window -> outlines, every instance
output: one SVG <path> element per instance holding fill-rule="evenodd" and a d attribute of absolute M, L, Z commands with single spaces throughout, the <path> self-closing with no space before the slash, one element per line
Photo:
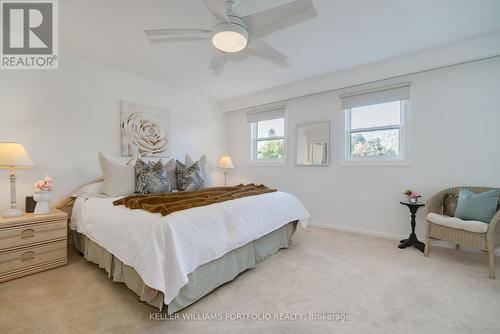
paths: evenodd
<path fill-rule="evenodd" d="M 247 120 L 250 125 L 251 137 L 251 159 L 252 163 L 261 164 L 284 164 L 286 160 L 286 133 L 285 110 L 282 106 L 271 110 L 255 112 L 247 114 Z"/>
<path fill-rule="evenodd" d="M 343 153 L 342 160 L 345 165 L 408 165 L 409 126 L 409 84 L 401 86 L 341 96 L 344 123 Z"/>

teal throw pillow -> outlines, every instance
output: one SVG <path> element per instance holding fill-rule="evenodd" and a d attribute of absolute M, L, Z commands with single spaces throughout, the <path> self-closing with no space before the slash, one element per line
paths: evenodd
<path fill-rule="evenodd" d="M 490 223 L 497 210 L 497 207 L 500 194 L 500 189 L 477 193 L 472 192 L 462 187 L 459 192 L 457 207 L 455 213 L 455 217 L 465 220 L 469 220 L 480 221 L 486 223 Z"/>

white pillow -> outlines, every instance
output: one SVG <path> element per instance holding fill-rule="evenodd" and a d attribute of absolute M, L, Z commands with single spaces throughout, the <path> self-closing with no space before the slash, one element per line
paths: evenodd
<path fill-rule="evenodd" d="M 207 156 L 203 154 L 200 158 L 199 160 L 199 164 L 202 174 L 204 181 L 204 188 L 212 187 L 213 185 L 213 180 L 212 180 L 208 166 L 208 161 Z M 186 154 L 185 159 L 185 164 L 188 168 L 189 167 L 194 163 L 193 159 L 191 158 L 189 154 Z"/>
<path fill-rule="evenodd" d="M 190 167 L 194 162 L 190 155 L 188 154 L 186 154 L 185 157 L 185 163 L 184 163 L 186 167 Z"/>
<path fill-rule="evenodd" d="M 119 161 L 99 151 L 99 159 L 103 177 L 104 180 L 102 189 L 105 194 L 111 197 L 118 197 L 133 194 L 135 191 L 135 163 L 136 159 L 132 159 L 126 164 Z"/>
<path fill-rule="evenodd" d="M 72 197 L 86 197 L 84 198 L 91 197 L 106 197 L 106 196 L 103 191 L 103 182 L 101 181 L 102 182 L 97 182 L 89 184 L 81 188 L 77 191 L 70 196 Z"/>

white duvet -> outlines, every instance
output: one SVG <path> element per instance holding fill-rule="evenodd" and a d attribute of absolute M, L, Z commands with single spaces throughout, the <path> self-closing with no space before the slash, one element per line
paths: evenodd
<path fill-rule="evenodd" d="M 254 196 L 251 196 L 173 213 L 165 217 L 142 210 L 131 210 L 123 206 L 114 207 L 112 203 L 117 198 L 78 198 L 74 206 L 71 227 L 97 243 L 126 264 L 133 267 L 148 286 L 163 292 L 166 305 L 178 295 L 180 290 L 188 281 L 188 274 L 194 271 L 197 267 L 220 257 L 227 253 L 279 228 L 292 221 L 299 220 L 302 225 L 306 226 L 309 213 L 297 198 L 285 192 L 276 192 Z"/>

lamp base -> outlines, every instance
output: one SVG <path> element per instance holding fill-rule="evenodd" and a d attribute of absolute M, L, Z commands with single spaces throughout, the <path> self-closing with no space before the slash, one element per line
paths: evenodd
<path fill-rule="evenodd" d="M 17 208 L 10 208 L 2 212 L 2 217 L 7 218 L 15 217 L 19 217 L 24 215 L 24 212 Z"/>

